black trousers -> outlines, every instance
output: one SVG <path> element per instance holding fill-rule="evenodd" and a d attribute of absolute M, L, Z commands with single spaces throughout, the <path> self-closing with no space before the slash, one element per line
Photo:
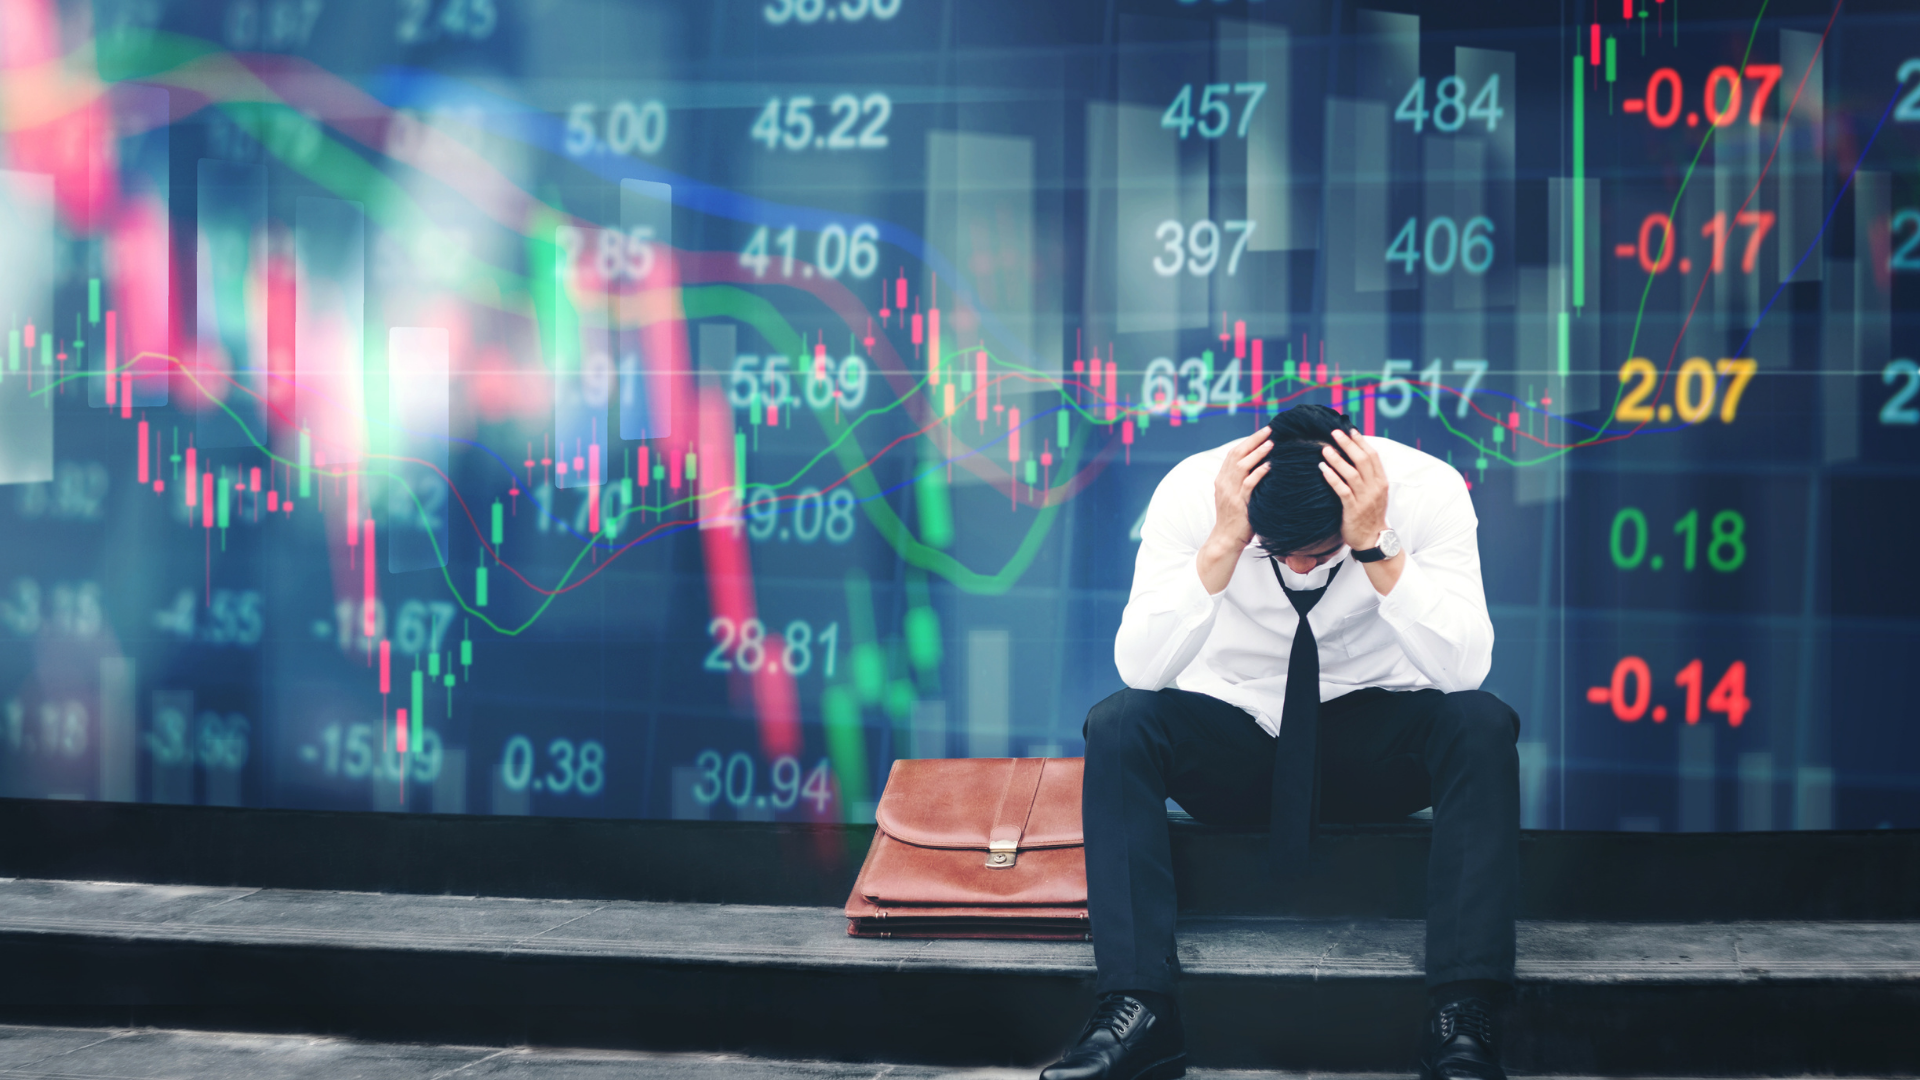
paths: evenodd
<path fill-rule="evenodd" d="M 1515 952 L 1514 919 L 1518 887 L 1518 716 L 1489 692 L 1392 691 L 1363 689 L 1322 704 L 1319 722 L 1320 821 L 1348 823 L 1393 821 L 1431 805 L 1435 813 L 1427 886 L 1426 985 L 1469 979 L 1512 981 Z M 1130 989 L 1172 993 L 1178 967 L 1175 946 L 1176 901 L 1165 802 L 1170 797 L 1201 822 L 1237 829 L 1268 829 L 1275 742 L 1244 710 L 1206 695 L 1174 689 L 1147 691 L 1127 689 L 1098 703 L 1087 718 L 1083 818 L 1098 993 Z"/>

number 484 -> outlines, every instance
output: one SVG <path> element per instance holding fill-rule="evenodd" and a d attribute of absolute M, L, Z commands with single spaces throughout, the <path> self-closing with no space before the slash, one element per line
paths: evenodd
<path fill-rule="evenodd" d="M 1427 110 L 1426 77 L 1418 77 L 1396 108 L 1393 118 L 1395 122 L 1410 122 L 1416 134 L 1421 133 L 1430 118 L 1436 130 L 1447 134 L 1459 131 L 1468 120 L 1484 120 L 1488 134 L 1495 132 L 1504 112 L 1499 103 L 1499 74 L 1493 74 L 1488 77 L 1469 105 L 1465 100 L 1466 86 L 1464 80 L 1457 76 L 1444 77 L 1436 86 L 1435 105 L 1431 111 Z"/>

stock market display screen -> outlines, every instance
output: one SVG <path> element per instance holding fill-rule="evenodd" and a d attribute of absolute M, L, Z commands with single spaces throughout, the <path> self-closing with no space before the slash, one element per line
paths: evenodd
<path fill-rule="evenodd" d="M 1170 467 L 1305 402 L 1448 462 L 1470 487 L 1497 643 L 1487 686 L 1519 710 L 1524 825 L 1601 831 L 1920 827 L 1920 728 L 1900 673 L 1920 646 L 1920 581 L 1911 547 L 1920 470 L 1920 21 L 1900 4 L 1784 0 L 1596 0 L 1575 4 L 1130 0 L 6 0 L 0 26 L 0 794 L 16 797 L 417 812 L 819 822 L 867 821 L 895 758 L 1080 754 L 1086 710 L 1121 685 L 1112 654 L 1149 496 Z"/>

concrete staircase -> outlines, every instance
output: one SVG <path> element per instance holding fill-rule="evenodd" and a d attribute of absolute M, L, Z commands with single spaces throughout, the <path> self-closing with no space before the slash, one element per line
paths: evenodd
<path fill-rule="evenodd" d="M 324 1033 L 413 1042 L 598 1047 L 972 1067 L 1031 1066 L 1052 1058 L 1091 1005 L 1092 947 L 1084 944 L 849 939 L 838 912 L 861 831 L 782 826 L 430 819 L 397 815 L 286 816 L 281 823 L 188 809 L 82 807 L 57 823 L 70 837 L 122 826 L 112 842 L 53 854 L 44 836 L 17 830 L 57 810 L 0 804 L 0 872 L 45 874 L 0 882 L 0 1017 L 12 1022 Z M 1908 909 L 1911 835 L 1629 838 L 1529 833 L 1517 1000 L 1507 1063 L 1519 1072 L 1601 1075 L 1911 1073 L 1920 996 L 1920 923 Z M 1423 1005 L 1418 885 L 1426 835 L 1413 826 L 1329 832 L 1324 867 L 1293 911 L 1275 904 L 1258 871 L 1262 837 L 1176 829 L 1184 917 L 1180 942 L 1190 1046 L 1196 1067 L 1406 1072 Z M 242 859 L 255 832 L 296 846 L 328 836 L 328 853 L 379 823 L 412 845 L 423 828 L 456 846 L 403 872 L 441 879 L 442 890 L 370 891 L 394 853 L 384 846 L 357 849 L 363 870 L 331 889 L 306 888 L 331 859 L 292 873 L 289 858 Z M 549 896 L 457 895 L 462 862 L 513 859 L 516 829 L 548 833 Z M 629 898 L 550 895 L 593 892 L 579 867 L 564 869 L 570 833 L 603 840 L 624 825 L 626 851 L 600 858 L 657 883 L 622 888 Z M 101 850 L 138 842 L 146 828 L 162 853 L 208 851 L 222 838 L 243 848 L 160 866 L 134 859 L 134 873 L 47 873 L 107 869 Z M 1719 921 L 1684 913 L 1701 899 L 1684 894 L 1701 872 L 1719 869 L 1711 895 L 1749 885 Z M 1639 878 L 1646 895 L 1624 880 L 1575 895 L 1544 879 L 1561 862 L 1575 881 L 1607 868 Z M 1793 877 L 1837 858 L 1848 896 Z M 759 857 L 762 873 L 726 894 L 745 856 Z"/>

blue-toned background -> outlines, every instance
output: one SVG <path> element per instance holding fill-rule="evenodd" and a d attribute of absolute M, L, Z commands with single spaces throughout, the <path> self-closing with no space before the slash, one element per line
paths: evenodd
<path fill-rule="evenodd" d="M 1524 824 L 1545 829 L 1702 830 L 1920 827 L 1920 738 L 1901 674 L 1920 639 L 1920 581 L 1905 550 L 1920 496 L 1920 46 L 1898 5 L 1633 1 L 1627 7 L 1129 0 L 1017 3 L 994 0 L 223 0 L 12 0 L 0 15 L 0 320 L 0 793 L 13 796 L 422 812 L 865 821 L 896 757 L 1077 754 L 1086 709 L 1119 686 L 1111 652 L 1147 500 L 1165 470 L 1295 402 L 1320 402 L 1449 461 L 1470 481 L 1498 644 L 1488 686 L 1520 710 Z"/>

